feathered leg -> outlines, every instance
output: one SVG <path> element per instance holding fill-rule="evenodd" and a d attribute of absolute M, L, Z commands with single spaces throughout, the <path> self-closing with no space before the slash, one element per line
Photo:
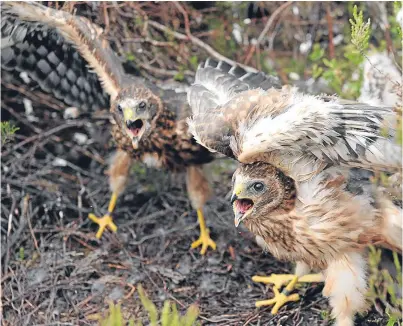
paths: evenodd
<path fill-rule="evenodd" d="M 362 311 L 366 309 L 365 295 L 367 288 L 367 284 L 365 272 L 366 264 L 364 257 L 358 253 L 351 253 L 345 255 L 340 259 L 329 264 L 328 268 L 325 272 L 325 286 L 323 290 L 323 294 L 328 297 L 332 308 L 332 314 L 336 321 L 335 326 L 354 326 L 354 314 Z"/>
<path fill-rule="evenodd" d="M 89 214 L 89 219 L 98 224 L 99 225 L 99 229 L 96 235 L 98 239 L 102 237 L 104 230 L 108 227 L 111 231 L 116 232 L 117 228 L 112 219 L 112 214 L 116 205 L 117 200 L 120 194 L 124 191 L 126 184 L 132 160 L 129 154 L 123 151 L 119 150 L 113 157 L 111 163 L 109 171 L 109 182 L 112 193 L 111 199 L 108 208 L 108 212 L 101 218 L 96 217 L 94 214 Z"/>
<path fill-rule="evenodd" d="M 307 274 L 310 272 L 310 268 L 306 264 L 302 262 L 298 262 L 295 269 L 295 274 L 273 274 L 269 277 L 257 276 L 253 276 L 252 279 L 255 282 L 259 282 L 267 284 L 273 284 L 274 298 L 267 300 L 258 301 L 254 304 L 258 307 L 270 305 L 274 305 L 274 306 L 271 312 L 272 314 L 276 314 L 281 307 L 288 302 L 299 301 L 299 294 L 289 294 L 294 290 L 296 283 L 304 283 L 323 282 L 324 278 L 322 274 Z M 286 287 L 280 293 L 279 289 L 286 283 L 288 283 Z"/>
<path fill-rule="evenodd" d="M 206 201 L 207 201 L 211 194 L 209 183 L 203 171 L 202 167 L 192 166 L 187 169 L 187 188 L 189 196 L 192 206 L 197 212 L 200 229 L 200 234 L 199 239 L 192 243 L 191 248 L 196 248 L 200 246 L 202 247 L 200 252 L 203 256 L 205 254 L 209 246 L 214 250 L 216 249 L 216 244 L 210 237 L 208 228 L 206 226 L 204 217 L 202 209 Z"/>
<path fill-rule="evenodd" d="M 403 222 L 402 217 L 403 209 L 397 206 L 389 199 L 387 195 L 379 195 L 379 202 L 381 206 L 382 212 L 382 222 L 383 246 L 397 252 L 401 254 L 402 252 L 402 236 L 403 232 L 402 223 Z"/>

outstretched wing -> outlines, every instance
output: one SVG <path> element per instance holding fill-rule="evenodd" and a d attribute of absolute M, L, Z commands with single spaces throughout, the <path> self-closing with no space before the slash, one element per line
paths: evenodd
<path fill-rule="evenodd" d="M 240 153 L 240 160 L 249 160 L 257 155 L 277 150 L 287 150 L 307 156 L 312 156 L 326 163 L 351 167 L 357 167 L 372 170 L 381 170 L 393 172 L 402 171 L 402 148 L 396 141 L 397 116 L 392 107 L 374 107 L 364 104 L 349 101 L 339 100 L 326 101 L 325 99 L 298 93 L 294 88 L 286 104 L 274 113 L 271 108 L 266 106 L 259 116 L 245 124 L 245 130 L 239 139 Z M 265 99 L 260 100 L 264 105 Z M 268 97 L 265 93 L 262 98 Z"/>
<path fill-rule="evenodd" d="M 119 59 L 110 47 L 108 42 L 103 36 L 102 29 L 93 24 L 84 17 L 74 16 L 66 12 L 55 10 L 34 2 L 7 2 L 2 4 L 2 15 L 13 17 L 18 21 L 17 27 L 7 38 L 7 43 L 11 45 L 10 43 L 25 37 L 28 29 L 24 31 L 20 28 L 25 24 L 36 24 L 39 29 L 45 30 L 49 33 L 55 33 L 73 46 L 87 62 L 88 66 L 93 69 L 106 92 L 110 95 L 112 100 L 116 97 L 127 77 L 125 75 Z"/>
<path fill-rule="evenodd" d="M 296 89 L 284 87 L 280 90 L 266 87 L 261 88 L 257 85 L 247 83 L 248 74 L 240 78 L 218 65 L 214 68 L 199 67 L 195 83 L 187 94 L 194 116 L 189 121 L 190 129 L 196 140 L 206 147 L 237 159 L 245 163 L 260 160 L 272 162 L 272 154 L 291 154 L 299 159 L 305 158 L 309 161 L 318 161 L 323 163 L 378 170 L 401 171 L 401 147 L 393 141 L 396 131 L 396 115 L 392 108 L 370 106 L 358 103 L 325 99 L 299 93 Z"/>
<path fill-rule="evenodd" d="M 67 105 L 79 108 L 85 111 L 90 111 L 110 108 L 109 96 L 103 89 L 96 73 L 89 69 L 86 61 L 71 44 L 65 41 L 55 30 L 36 23 L 21 22 L 15 17 L 8 15 L 2 15 L 1 24 L 1 57 L 2 83 L 9 84 L 25 84 L 32 89 L 37 87 L 53 96 Z"/>
<path fill-rule="evenodd" d="M 266 90 L 272 88 L 280 88 L 281 86 L 278 79 L 261 73 L 249 73 L 239 67 L 233 67 L 222 61 L 218 62 L 209 58 L 205 63 L 200 65 L 196 73 L 195 82 L 190 88 L 188 92 L 188 101 L 192 110 L 192 118 L 188 118 L 189 129 L 199 143 L 212 151 L 216 151 L 233 158 L 238 157 L 229 144 L 235 140 L 238 130 L 238 123 L 244 120 L 249 113 L 250 109 L 248 103 L 240 102 L 241 98 L 238 96 L 253 90 L 260 89 Z"/>

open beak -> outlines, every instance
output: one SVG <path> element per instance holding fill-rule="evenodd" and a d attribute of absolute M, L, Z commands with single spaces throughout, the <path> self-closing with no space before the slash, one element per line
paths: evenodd
<path fill-rule="evenodd" d="M 234 215 L 234 221 L 235 227 L 238 227 L 239 225 L 242 221 L 244 217 L 245 213 L 243 212 L 242 212 L 236 208 L 236 205 L 234 205 L 238 199 L 238 196 L 234 193 L 231 198 L 231 206 L 232 204 L 235 217 Z"/>
<path fill-rule="evenodd" d="M 133 149 L 137 150 L 139 146 L 138 147 L 139 139 L 137 138 L 132 138 L 132 145 Z"/>
<path fill-rule="evenodd" d="M 238 196 L 234 193 L 231 198 L 230 201 L 231 205 L 235 204 L 234 203 L 238 198 Z"/>
<path fill-rule="evenodd" d="M 237 227 L 241 224 L 241 223 L 243 219 L 245 214 L 240 212 L 235 212 L 234 222 L 236 228 Z"/>
<path fill-rule="evenodd" d="M 242 193 L 242 189 L 238 187 L 234 192 L 231 198 L 231 204 L 233 208 L 234 216 L 234 223 L 237 228 L 242 222 L 249 214 L 252 210 L 254 204 L 252 200 L 248 198 L 239 197 L 239 194 Z"/>
<path fill-rule="evenodd" d="M 138 149 L 138 144 L 145 130 L 145 120 L 141 117 L 136 117 L 132 109 L 126 107 L 123 111 L 124 116 L 124 120 L 126 132 L 132 141 L 132 145 L 134 149 Z"/>

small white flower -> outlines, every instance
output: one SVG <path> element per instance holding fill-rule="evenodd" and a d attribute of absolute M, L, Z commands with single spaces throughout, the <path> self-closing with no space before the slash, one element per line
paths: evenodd
<path fill-rule="evenodd" d="M 88 136 L 86 134 L 80 133 L 75 133 L 73 136 L 73 138 L 77 144 L 82 145 L 86 143 L 88 139 Z"/>
<path fill-rule="evenodd" d="M 65 109 L 63 115 L 64 119 L 75 119 L 79 117 L 80 113 L 79 109 L 75 107 L 70 107 Z"/>
<path fill-rule="evenodd" d="M 21 72 L 20 75 L 19 75 L 22 80 L 27 84 L 29 84 L 31 80 L 28 75 L 27 72 L 23 71 L 25 72 Z"/>
<path fill-rule="evenodd" d="M 67 161 L 61 158 L 55 158 L 55 159 L 52 164 L 53 166 L 57 166 L 62 167 L 67 166 Z"/>
<path fill-rule="evenodd" d="M 300 80 L 300 76 L 296 73 L 295 72 L 291 72 L 290 74 L 289 72 L 289 78 L 293 80 Z"/>

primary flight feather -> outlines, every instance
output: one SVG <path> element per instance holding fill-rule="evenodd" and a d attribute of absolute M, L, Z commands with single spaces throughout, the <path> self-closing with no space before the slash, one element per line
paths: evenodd
<path fill-rule="evenodd" d="M 188 92 L 188 101 L 192 108 L 193 116 L 188 119 L 189 127 L 196 140 L 211 150 L 220 152 L 228 156 L 234 157 L 241 162 L 267 161 L 286 171 L 298 179 L 304 174 L 311 174 L 330 165 L 338 165 L 393 172 L 401 171 L 402 148 L 395 142 L 397 124 L 396 113 L 392 107 L 374 107 L 364 104 L 324 96 L 318 97 L 301 93 L 295 88 L 287 86 L 279 89 L 277 84 L 271 84 L 272 78 L 260 73 L 245 73 L 241 78 L 221 69 L 221 65 L 209 59 L 205 64 L 200 66 L 197 72 L 195 82 Z M 306 163 L 312 167 L 311 171 L 306 171 Z"/>

